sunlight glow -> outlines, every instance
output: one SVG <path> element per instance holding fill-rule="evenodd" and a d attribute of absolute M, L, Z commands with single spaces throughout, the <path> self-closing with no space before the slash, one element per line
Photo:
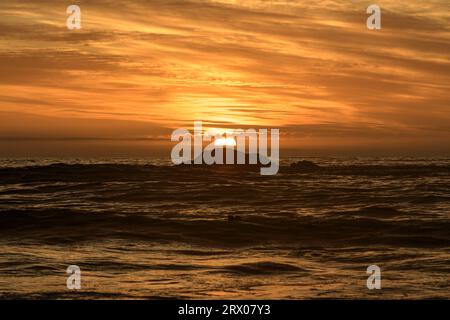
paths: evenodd
<path fill-rule="evenodd" d="M 218 138 L 220 139 L 216 139 L 214 143 L 215 146 L 236 146 L 236 142 L 234 138 Z"/>

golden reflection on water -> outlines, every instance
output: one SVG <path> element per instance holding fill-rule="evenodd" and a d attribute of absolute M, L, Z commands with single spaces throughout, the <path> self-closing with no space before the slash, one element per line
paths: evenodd
<path fill-rule="evenodd" d="M 197 299 L 297 299 L 324 298 L 385 298 L 404 298 L 445 297 L 448 293 L 444 288 L 448 277 L 438 272 L 411 270 L 405 273 L 398 261 L 381 251 L 365 253 L 361 247 L 350 250 L 331 249 L 326 252 L 295 252 L 276 248 L 232 249 L 215 249 L 209 254 L 207 248 L 186 247 L 167 245 L 150 245 L 112 241 L 105 241 L 74 246 L 41 246 L 40 250 L 27 246 L 2 246 L 2 275 L 0 279 L 1 296 L 5 298 L 18 296 L 29 298 L 88 299 L 95 298 L 142 299 L 174 298 Z M 367 257 L 373 255 L 383 260 L 383 290 L 369 291 L 366 287 Z M 82 271 L 82 290 L 72 292 L 66 288 L 66 269 L 69 264 L 78 264 Z M 405 249 L 400 255 L 411 255 L 425 267 L 435 252 L 419 252 Z"/>

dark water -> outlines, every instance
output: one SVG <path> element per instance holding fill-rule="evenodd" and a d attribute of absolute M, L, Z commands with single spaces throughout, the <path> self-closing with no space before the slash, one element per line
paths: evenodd
<path fill-rule="evenodd" d="M 285 298 L 450 298 L 450 159 L 310 159 L 321 167 L 300 166 L 294 169 L 288 164 L 299 159 L 285 159 L 277 176 L 260 176 L 257 170 L 227 168 L 171 167 L 161 161 L 123 159 L 109 160 L 22 160 L 0 160 L 0 298 Z M 66 289 L 66 267 L 75 264 L 82 269 L 82 290 L 75 292 Z M 366 286 L 366 268 L 374 263 L 382 269 L 382 290 L 368 290 Z"/>

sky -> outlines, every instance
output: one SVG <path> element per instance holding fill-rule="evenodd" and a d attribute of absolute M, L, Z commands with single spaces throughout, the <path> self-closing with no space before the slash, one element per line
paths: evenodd
<path fill-rule="evenodd" d="M 207 128 L 280 128 L 280 148 L 298 154 L 340 154 L 356 155 L 449 154 L 450 147 L 450 2 L 446 0 L 373 0 L 369 1 L 347 0 L 334 1 L 207 0 L 200 1 L 142 0 L 115 1 L 5 0 L 0 2 L 0 156 L 115 156 L 165 154 L 171 149 L 170 132 L 179 127 L 192 128 L 194 120 L 201 120 Z M 375 3 L 381 7 L 381 30 L 368 30 L 366 7 Z M 81 8 L 81 30 L 67 30 L 67 6 L 73 4 Z"/>

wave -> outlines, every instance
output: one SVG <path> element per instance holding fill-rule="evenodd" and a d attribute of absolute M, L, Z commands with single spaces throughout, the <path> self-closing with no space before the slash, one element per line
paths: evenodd
<path fill-rule="evenodd" d="M 220 220 L 197 219 L 193 220 L 158 218 L 140 214 L 122 214 L 107 212 L 92 214 L 75 210 L 52 210 L 9 210 L 0 212 L 0 230 L 5 237 L 18 238 L 22 240 L 31 239 L 47 244 L 58 243 L 56 244 L 106 239 L 117 239 L 159 242 L 174 242 L 223 247 L 241 247 L 258 245 L 277 244 L 315 246 L 331 246 L 341 244 L 388 245 L 422 247 L 450 247 L 450 220 L 439 219 L 427 221 L 417 219 L 399 220 L 378 220 L 363 216 L 358 218 L 344 214 L 325 217 L 270 217 L 248 216 L 239 220 L 229 220 L 225 217 Z"/>
<path fill-rule="evenodd" d="M 238 247 L 264 244 L 317 246 L 358 245 L 387 245 L 443 248 L 450 245 L 450 197 L 450 166 L 418 163 L 402 164 L 366 164 L 320 165 L 306 160 L 281 167 L 278 176 L 261 176 L 258 169 L 235 166 L 159 166 L 147 164 L 100 163 L 82 164 L 54 163 L 50 165 L 0 168 L 0 230 L 5 238 L 13 238 L 19 241 L 31 240 L 51 244 L 68 244 L 80 241 L 112 239 L 130 239 L 148 242 L 169 242 L 220 247 Z M 192 256 L 209 254 L 206 252 L 192 252 Z"/>
<path fill-rule="evenodd" d="M 305 269 L 290 264 L 280 263 L 276 263 L 268 261 L 261 261 L 261 262 L 238 264 L 239 265 L 231 265 L 223 267 L 220 271 L 215 272 L 223 272 L 223 271 L 237 274 L 242 275 L 269 275 L 285 273 L 294 273 L 298 275 L 300 273 L 308 273 Z"/>
<path fill-rule="evenodd" d="M 178 172 L 187 172 L 192 171 L 197 172 L 227 168 L 231 168 L 235 170 L 241 169 L 245 171 L 260 171 L 252 165 L 229 165 L 225 164 L 213 165 L 181 165 L 177 166 L 173 165 L 131 164 L 104 163 L 102 164 L 78 164 L 54 163 L 46 166 L 29 166 L 15 169 L 21 169 L 34 171 L 37 170 L 51 171 L 50 173 L 77 171 L 100 173 L 114 173 L 118 174 L 128 172 L 132 173 L 153 172 L 160 170 L 166 170 Z M 419 163 L 395 164 L 342 164 L 318 165 L 312 161 L 302 160 L 281 167 L 285 174 L 300 171 L 306 171 L 323 171 L 328 172 L 339 171 L 344 172 L 351 171 L 356 174 L 370 174 L 378 172 L 381 173 L 387 172 L 401 174 L 420 173 L 441 172 L 450 174 L 450 165 L 446 164 L 427 163 L 429 164 Z M 12 168 L 4 168 L 7 170 Z"/>

